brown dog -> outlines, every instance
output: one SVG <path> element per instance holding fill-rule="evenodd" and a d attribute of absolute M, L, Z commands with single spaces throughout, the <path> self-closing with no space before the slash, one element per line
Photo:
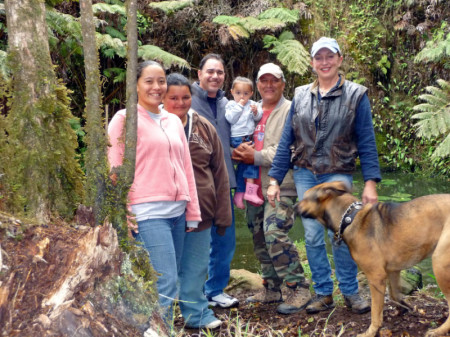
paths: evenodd
<path fill-rule="evenodd" d="M 413 266 L 432 254 L 433 271 L 438 284 L 449 305 L 450 302 L 450 194 L 440 194 L 425 196 L 403 203 L 381 203 L 361 205 L 344 182 L 332 182 L 318 185 L 308 190 L 296 209 L 304 217 L 315 218 L 327 228 L 335 232 L 335 238 L 346 242 L 353 258 L 368 279 L 372 301 L 371 314 L 371 325 L 362 336 L 375 336 L 382 323 L 386 280 L 389 280 L 389 291 L 391 299 L 408 306 L 402 299 L 399 287 L 400 271 Z M 442 336 L 450 330 L 450 316 L 440 327 L 427 332 L 427 336 Z"/>

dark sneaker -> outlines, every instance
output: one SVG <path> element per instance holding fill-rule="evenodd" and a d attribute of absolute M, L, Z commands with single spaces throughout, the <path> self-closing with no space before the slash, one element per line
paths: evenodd
<path fill-rule="evenodd" d="M 332 295 L 324 295 L 316 294 L 309 304 L 306 308 L 306 312 L 309 314 L 314 314 L 322 311 L 326 311 L 331 309 L 335 306 Z"/>
<path fill-rule="evenodd" d="M 310 293 L 308 284 L 298 284 L 293 287 L 287 286 L 285 292 L 286 295 L 284 303 L 280 304 L 277 308 L 277 312 L 283 314 L 290 314 L 298 312 L 302 310 L 307 306 L 311 299 L 311 295 Z"/>
<path fill-rule="evenodd" d="M 368 302 L 357 293 L 356 294 L 350 295 L 344 295 L 344 297 L 345 305 L 351 309 L 353 313 L 359 314 L 363 314 L 370 311 L 372 309 L 371 308 Z"/>
<path fill-rule="evenodd" d="M 280 290 L 276 291 L 277 290 L 272 290 L 265 287 L 252 296 L 248 297 L 246 300 L 247 303 L 262 303 L 266 304 L 273 303 L 281 302 L 282 300 L 282 295 Z"/>

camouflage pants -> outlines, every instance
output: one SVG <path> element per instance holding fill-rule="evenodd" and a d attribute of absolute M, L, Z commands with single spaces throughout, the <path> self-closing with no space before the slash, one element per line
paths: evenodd
<path fill-rule="evenodd" d="M 278 290 L 284 281 L 289 283 L 300 282 L 304 281 L 304 271 L 299 260 L 299 256 L 296 247 L 288 236 L 289 231 L 292 227 L 294 223 L 294 215 L 293 206 L 297 197 L 281 197 L 281 201 L 276 203 L 276 208 L 272 207 L 267 201 L 261 206 L 254 206 L 247 203 L 247 217 L 248 227 L 253 235 L 254 252 L 261 264 L 262 273 L 262 277 L 268 285 L 269 289 Z"/>

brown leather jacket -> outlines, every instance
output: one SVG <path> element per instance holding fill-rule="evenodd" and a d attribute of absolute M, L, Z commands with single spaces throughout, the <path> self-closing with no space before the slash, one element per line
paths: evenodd
<path fill-rule="evenodd" d="M 191 155 L 202 219 L 196 231 L 200 231 L 211 227 L 213 220 L 214 225 L 218 227 L 217 231 L 219 235 L 224 235 L 226 227 L 231 226 L 232 218 L 231 210 L 230 189 L 228 174 L 222 145 L 214 126 L 206 119 L 191 109 L 189 112 L 189 149 Z"/>

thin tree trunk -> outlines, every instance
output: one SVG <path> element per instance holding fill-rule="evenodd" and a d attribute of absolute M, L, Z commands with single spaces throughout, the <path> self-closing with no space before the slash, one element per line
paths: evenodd
<path fill-rule="evenodd" d="M 85 158 L 86 176 L 85 190 L 86 194 L 86 204 L 93 207 L 93 211 L 97 225 L 102 224 L 105 216 L 104 211 L 106 183 L 107 175 L 109 170 L 106 155 L 107 141 L 102 119 L 102 101 L 99 65 L 99 55 L 96 40 L 96 32 L 93 17 L 92 0 L 80 0 L 81 18 L 81 23 L 83 43 L 86 85 L 86 107 L 85 114 L 86 124 L 85 128 L 87 149 Z"/>
<path fill-rule="evenodd" d="M 126 27 L 128 44 L 127 49 L 127 63 L 126 86 L 126 95 L 127 99 L 126 108 L 127 112 L 126 123 L 126 141 L 125 146 L 124 177 L 127 183 L 131 185 L 134 179 L 136 154 L 137 132 L 137 92 L 136 88 L 137 80 L 137 61 L 138 57 L 137 52 L 137 0 L 126 0 L 127 16 L 127 23 Z"/>

